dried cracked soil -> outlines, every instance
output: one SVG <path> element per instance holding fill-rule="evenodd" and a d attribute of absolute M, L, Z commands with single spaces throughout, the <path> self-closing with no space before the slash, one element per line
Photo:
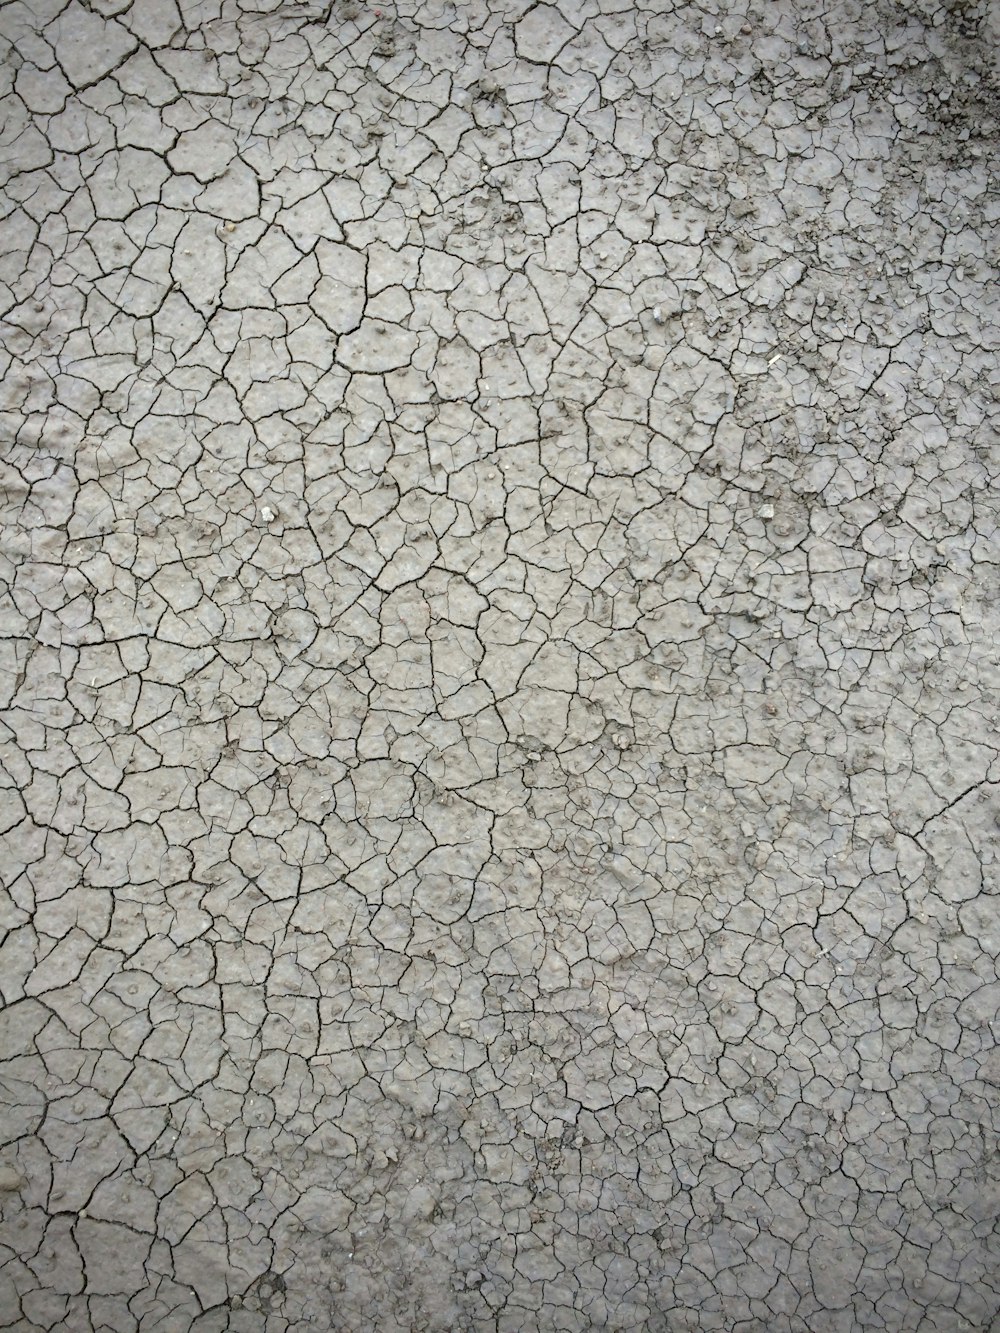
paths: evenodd
<path fill-rule="evenodd" d="M 590 1330 L 943 1333 L 1000 1328 L 1000 980 L 1000 580 L 998 7 L 975 0 L 814 0 L 317 3 L 291 0 L 18 0 L 0 6 L 0 375 L 0 1328 L 51 1333 L 551 1333 Z"/>

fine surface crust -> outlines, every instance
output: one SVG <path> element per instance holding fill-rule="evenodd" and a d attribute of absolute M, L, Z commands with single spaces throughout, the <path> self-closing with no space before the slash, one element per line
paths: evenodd
<path fill-rule="evenodd" d="M 379 6 L 340 0 L 18 0 L 0 6 L 0 335 L 0 1329 L 76 1333 L 573 1333 L 585 1330 L 944 1333 L 1000 1328 L 998 1016 L 1000 758 L 998 10 L 985 0 L 738 0 L 720 7 L 669 0 L 435 0 Z"/>

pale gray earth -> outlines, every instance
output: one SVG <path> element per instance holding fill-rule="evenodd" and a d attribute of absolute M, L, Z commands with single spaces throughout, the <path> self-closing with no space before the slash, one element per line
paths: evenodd
<path fill-rule="evenodd" d="M 0 1137 L 0 1328 L 87 1333 L 604 1330 L 943 1333 L 1000 1328 L 1000 911 L 1000 564 L 999 14 L 976 0 L 772 0 L 699 7 L 684 0 L 365 4 L 306 0 L 20 0 L 3 4 L 2 459 L 0 754 L 3 776 Z"/>

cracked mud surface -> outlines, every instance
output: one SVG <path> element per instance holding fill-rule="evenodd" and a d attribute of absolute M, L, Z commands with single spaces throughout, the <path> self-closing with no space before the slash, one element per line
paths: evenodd
<path fill-rule="evenodd" d="M 940 1333 L 998 1328 L 999 688 L 997 14 L 982 3 L 772 3 L 344 3 L 28 0 L 1 7 L 2 72 L 0 690 L 2 945 L 0 952 L 0 1328 L 125 1333 L 609 1330 Z"/>

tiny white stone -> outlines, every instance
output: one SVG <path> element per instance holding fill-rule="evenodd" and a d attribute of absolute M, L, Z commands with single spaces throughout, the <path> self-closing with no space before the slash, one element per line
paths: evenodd
<path fill-rule="evenodd" d="M 653 308 L 653 319 L 658 324 L 662 324 L 664 321 L 664 317 L 662 309 L 659 305 Z"/>
<path fill-rule="evenodd" d="M 266 506 L 261 508 L 260 512 L 261 516 L 265 522 L 271 522 L 275 516 L 273 510 Z"/>

